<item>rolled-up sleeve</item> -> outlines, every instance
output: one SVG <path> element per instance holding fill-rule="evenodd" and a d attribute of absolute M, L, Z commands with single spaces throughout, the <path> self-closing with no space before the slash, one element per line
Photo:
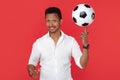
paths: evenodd
<path fill-rule="evenodd" d="M 33 42 L 35 43 L 33 44 L 31 53 L 28 64 L 31 64 L 36 66 L 39 60 L 40 56 L 40 51 L 38 47 L 38 43 L 37 42 Z"/>
<path fill-rule="evenodd" d="M 76 40 L 74 38 L 73 40 L 72 43 L 73 41 L 72 46 L 72 56 L 74 59 L 77 66 L 82 69 L 82 67 L 80 63 L 80 59 L 82 55 L 82 52 Z"/>

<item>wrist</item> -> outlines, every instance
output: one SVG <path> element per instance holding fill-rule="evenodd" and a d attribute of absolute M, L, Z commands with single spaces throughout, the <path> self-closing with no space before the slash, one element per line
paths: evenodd
<path fill-rule="evenodd" d="M 89 44 L 83 44 L 83 48 L 85 49 L 89 49 Z"/>

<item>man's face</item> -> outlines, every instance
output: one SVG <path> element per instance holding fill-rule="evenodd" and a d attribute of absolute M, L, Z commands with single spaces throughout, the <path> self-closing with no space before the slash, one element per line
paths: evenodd
<path fill-rule="evenodd" d="M 61 19 L 59 19 L 58 15 L 55 13 L 50 13 L 52 14 L 47 14 L 46 17 L 46 25 L 48 28 L 49 32 L 54 33 L 60 29 Z"/>

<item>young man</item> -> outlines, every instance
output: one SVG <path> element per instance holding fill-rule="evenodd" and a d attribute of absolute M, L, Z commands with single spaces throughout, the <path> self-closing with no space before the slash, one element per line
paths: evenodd
<path fill-rule="evenodd" d="M 33 78 L 37 78 L 38 77 L 38 73 L 40 72 L 40 80 L 73 80 L 71 76 L 71 68 L 70 70 L 71 62 L 71 57 L 73 57 L 77 66 L 79 66 L 81 68 L 85 68 L 87 64 L 88 60 L 88 46 L 89 48 L 87 37 L 87 32 L 83 32 L 81 35 L 81 37 L 83 45 L 83 50 L 81 51 L 78 44 L 74 38 L 65 34 L 60 28 L 60 26 L 62 22 L 62 16 L 60 11 L 59 8 L 54 7 L 50 7 L 46 9 L 45 13 L 46 25 L 48 29 L 48 33 L 42 37 L 38 39 L 34 42 L 31 54 L 28 65 L 28 71 L 29 75 Z M 36 70 L 36 66 L 39 60 L 40 60 L 40 63 L 41 67 L 40 71 L 39 71 Z"/>

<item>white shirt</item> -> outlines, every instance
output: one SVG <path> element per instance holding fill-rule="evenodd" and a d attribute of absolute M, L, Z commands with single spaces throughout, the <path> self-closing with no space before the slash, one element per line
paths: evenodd
<path fill-rule="evenodd" d="M 39 60 L 40 60 L 41 69 L 40 72 L 40 80 L 73 80 L 71 74 L 71 68 L 70 70 L 71 62 L 71 55 L 74 58 L 76 65 L 80 67 L 81 68 L 82 68 L 80 64 L 80 58 L 82 55 L 82 53 L 80 49 L 78 44 L 74 38 L 65 34 L 62 31 L 62 34 L 57 43 L 55 47 L 55 45 L 53 40 L 49 35 L 49 33 L 48 33 L 42 37 L 38 39 L 34 42 L 31 54 L 29 61 L 28 65 L 29 64 L 32 64 L 36 66 Z"/>

